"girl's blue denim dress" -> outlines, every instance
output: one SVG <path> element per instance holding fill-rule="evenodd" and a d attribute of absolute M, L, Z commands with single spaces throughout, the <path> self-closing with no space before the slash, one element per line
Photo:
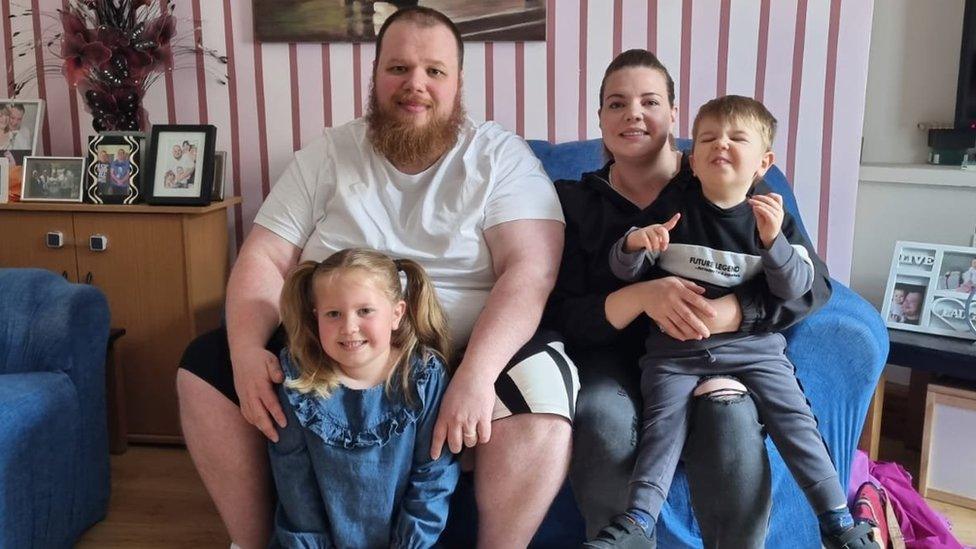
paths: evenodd
<path fill-rule="evenodd" d="M 445 525 L 449 501 L 460 475 L 456 457 L 445 449 L 438 461 L 430 458 L 431 439 L 441 400 L 448 381 L 445 367 L 437 357 L 412 357 L 414 406 L 408 406 L 398 385 L 389 395 L 383 385 L 363 390 L 352 390 L 340 385 L 328 399 L 312 393 L 303 394 L 282 385 L 278 387 L 279 399 L 287 417 L 287 426 L 279 429 L 279 442 L 269 444 L 270 461 L 278 496 L 272 547 L 321 548 L 428 548 L 434 545 Z M 289 380 L 298 376 L 286 349 L 281 352 L 281 363 Z"/>

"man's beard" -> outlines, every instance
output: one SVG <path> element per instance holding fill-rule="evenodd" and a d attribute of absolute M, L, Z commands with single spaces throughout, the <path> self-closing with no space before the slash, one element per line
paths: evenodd
<path fill-rule="evenodd" d="M 429 107 L 430 117 L 425 124 L 418 126 L 396 111 L 396 106 L 386 109 L 380 106 L 376 95 L 375 88 L 371 88 L 368 112 L 366 116 L 368 127 L 368 137 L 374 148 L 396 166 L 416 166 L 421 165 L 425 168 L 433 163 L 450 149 L 456 142 L 465 114 L 460 97 L 460 90 L 456 96 L 451 113 L 445 117 L 436 115 L 436 104 Z M 404 94 L 398 94 L 393 98 L 394 104 L 404 98 Z"/>

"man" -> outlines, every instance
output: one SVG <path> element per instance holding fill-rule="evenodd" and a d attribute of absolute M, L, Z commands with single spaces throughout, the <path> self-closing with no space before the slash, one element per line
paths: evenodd
<path fill-rule="evenodd" d="M 33 142 L 30 128 L 22 127 L 25 111 L 24 105 L 13 103 L 8 106 L 10 129 L 13 133 L 10 143 L 10 150 L 24 150 L 33 148 Z"/>
<path fill-rule="evenodd" d="M 531 338 L 558 270 L 563 230 L 561 211 L 554 190 L 525 143 L 493 122 L 476 125 L 464 116 L 460 93 L 463 47 L 457 30 L 447 17 L 429 8 L 407 8 L 389 17 L 378 34 L 368 118 L 327 130 L 322 138 L 300 151 L 271 191 L 241 251 L 228 284 L 226 342 L 219 333 L 202 336 L 187 349 L 177 380 L 184 434 L 193 459 L 236 545 L 254 548 L 268 543 L 272 499 L 264 439 L 277 440 L 276 427 L 285 423 L 271 384 L 284 380 L 274 351 L 264 348 L 279 323 L 278 302 L 284 274 L 300 260 L 320 260 L 344 247 L 368 246 L 397 257 L 415 258 L 427 268 L 450 320 L 455 341 L 467 349 L 443 400 L 430 453 L 476 447 L 475 485 L 479 511 L 478 545 L 492 548 L 525 547 L 540 524 L 568 469 L 572 416 L 579 379 L 560 346 Z M 233 366 L 232 382 L 224 364 L 228 357 Z"/>

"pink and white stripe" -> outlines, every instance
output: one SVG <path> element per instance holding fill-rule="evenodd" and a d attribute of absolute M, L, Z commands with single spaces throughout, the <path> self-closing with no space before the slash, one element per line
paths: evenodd
<path fill-rule="evenodd" d="M 492 118 L 530 139 L 548 139 L 559 142 L 599 137 L 597 93 L 604 69 L 617 52 L 643 46 L 654 51 L 674 76 L 680 114 L 677 134 L 687 137 L 697 107 L 718 94 L 733 93 L 759 97 L 781 123 L 774 148 L 780 168 L 790 175 L 806 225 L 836 277 L 846 279 L 850 270 L 855 200 L 869 36 L 873 8 L 870 2 L 789 0 L 546 0 L 548 42 L 466 44 L 464 102 L 473 120 Z M 375 50 L 371 44 L 255 44 L 250 2 L 189 0 L 175 5 L 181 44 L 199 41 L 231 58 L 226 67 L 202 56 L 178 58 L 176 67 L 152 87 L 143 102 L 153 123 L 212 123 L 218 127 L 218 149 L 228 151 L 228 191 L 244 197 L 228 225 L 235 247 L 239 247 L 262 200 L 291 157 L 292 151 L 320 135 L 323 127 L 345 123 L 365 111 Z M 18 79 L 58 60 L 46 48 L 24 49 L 36 34 L 51 36 L 59 26 L 52 16 L 65 0 L 22 0 L 0 3 L 0 74 Z M 47 102 L 48 117 L 41 147 L 55 155 L 80 154 L 91 132 L 91 117 L 59 74 L 42 75 L 21 92 L 21 97 L 43 97 Z M 227 83 L 216 81 L 225 69 Z M 0 86 L 5 97 L 13 90 Z"/>

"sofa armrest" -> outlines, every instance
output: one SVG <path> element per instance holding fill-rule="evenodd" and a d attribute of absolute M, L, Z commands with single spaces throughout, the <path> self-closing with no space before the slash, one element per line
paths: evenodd
<path fill-rule="evenodd" d="M 64 371 L 77 383 L 73 370 L 78 367 L 85 369 L 87 364 L 103 364 L 109 329 L 109 311 L 106 299 L 100 290 L 88 285 L 70 283 L 54 273 L 38 269 L 0 269 L 0 295 L 4 296 L 0 304 L 0 373 L 54 372 Z"/>
<path fill-rule="evenodd" d="M 888 347 L 887 331 L 878 312 L 862 298 L 841 283 L 832 280 L 833 296 L 821 310 L 785 332 L 788 342 L 787 353 L 796 368 L 797 377 L 818 421 L 818 427 L 828 447 L 837 470 L 842 487 L 846 491 L 853 457 L 861 432 L 868 405 L 885 364 Z M 767 543 L 768 547 L 807 546 L 819 545 L 819 534 L 816 519 L 802 492 L 787 470 L 780 455 L 771 442 L 767 439 L 773 478 L 773 504 Z"/>
<path fill-rule="evenodd" d="M 888 351 L 888 335 L 883 321 L 878 312 L 866 301 L 843 284 L 834 279 L 831 299 L 821 310 L 787 331 L 788 346 L 787 353 L 797 368 L 797 375 L 818 419 L 819 426 L 838 468 L 841 481 L 846 484 L 850 473 L 850 464 L 860 436 L 869 403 L 884 367 Z"/>
<path fill-rule="evenodd" d="M 104 294 L 96 288 L 88 285 L 70 283 L 54 273 L 37 269 L 0 269 L 0 367 L 0 374 L 20 374 L 36 372 L 63 372 L 74 386 L 77 402 L 77 427 L 79 434 L 75 448 L 64 450 L 73 456 L 76 482 L 74 521 L 78 529 L 73 535 L 79 535 L 87 526 L 104 517 L 109 493 L 109 469 L 104 366 L 110 319 L 109 307 Z"/>

